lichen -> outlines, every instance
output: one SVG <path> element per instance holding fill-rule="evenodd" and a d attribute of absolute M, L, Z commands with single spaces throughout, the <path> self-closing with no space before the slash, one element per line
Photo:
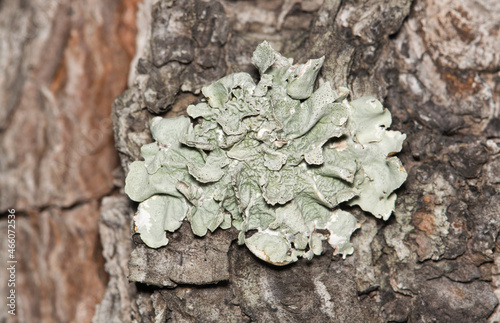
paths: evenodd
<path fill-rule="evenodd" d="M 260 73 L 260 81 L 256 84 L 248 73 L 233 73 L 202 89 L 205 101 L 187 108 L 188 116 L 166 119 L 158 117 L 153 118 L 150 127 L 154 142 L 143 146 L 141 152 L 144 161 L 132 162 L 126 181 L 125 191 L 131 199 L 140 203 L 135 219 L 136 230 L 148 247 L 157 248 L 168 244 L 165 231 L 173 232 L 187 219 L 194 234 L 200 236 L 218 228 L 227 229 L 233 226 L 240 231 L 238 241 L 258 257 L 277 266 L 297 261 L 300 256 L 309 259 L 322 253 L 325 239 L 343 257 L 353 252 L 350 236 L 360 226 L 355 217 L 347 211 L 349 206 L 355 205 L 379 218 L 387 220 L 394 209 L 396 196 L 394 192 L 405 180 L 407 175 L 400 161 L 394 154 L 400 151 L 406 136 L 396 131 L 387 130 L 391 123 L 391 113 L 374 97 L 362 97 L 351 102 L 347 100 L 349 90 L 342 88 L 335 92 L 327 81 L 312 91 L 324 58 L 313 59 L 304 64 L 297 65 L 274 50 L 266 41 L 255 49 L 252 61 Z"/>

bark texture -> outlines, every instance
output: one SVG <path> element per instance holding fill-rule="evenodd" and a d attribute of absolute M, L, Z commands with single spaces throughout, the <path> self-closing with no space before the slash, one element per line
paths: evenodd
<path fill-rule="evenodd" d="M 102 301 L 112 270 L 105 271 L 110 265 L 99 238 L 99 222 L 102 196 L 113 194 L 115 171 L 120 172 L 118 157 L 114 146 L 112 126 L 110 115 L 112 102 L 126 87 L 129 64 L 134 54 L 137 4 L 136 0 L 86 1 L 56 0 L 0 1 L 0 258 L 3 268 L 0 272 L 0 322 L 91 322 L 97 304 Z M 5 268 L 7 259 L 7 209 L 16 209 L 16 316 L 7 315 L 8 272 Z M 128 241 L 125 234 L 123 245 Z"/>
<path fill-rule="evenodd" d="M 6 232 L 6 209 L 17 209 L 18 309 L 16 317 L 7 316 L 4 302 L 0 302 L 0 322 L 119 322 L 500 322 L 500 252 L 496 246 L 500 225 L 500 34 L 500 5 L 497 1 L 451 0 L 348 0 L 227 0 L 209 1 L 179 0 L 41 1 L 0 1 L 0 192 L 1 232 Z M 320 76 L 335 87 L 348 86 L 353 98 L 374 94 L 393 113 L 393 128 L 408 135 L 400 157 L 410 176 L 398 193 L 396 211 L 386 223 L 355 209 L 362 226 L 353 236 L 355 253 L 344 260 L 327 253 L 308 262 L 304 260 L 279 269 L 261 261 L 235 242 L 236 232 L 219 230 L 202 239 L 195 238 L 187 224 L 169 237 L 171 244 L 157 251 L 146 248 L 130 229 L 135 207 L 121 191 L 124 179 L 119 162 L 126 174 L 130 162 L 139 158 L 139 147 L 151 141 L 147 123 L 155 115 L 170 117 L 183 114 L 188 104 L 200 101 L 200 88 L 231 72 L 244 71 L 257 75 L 250 61 L 254 48 L 265 39 L 278 51 L 302 64 L 308 58 L 326 57 Z M 6 296 L 7 271 L 0 271 L 0 292 Z M 113 99 L 124 90 L 128 78 L 129 88 L 118 97 L 110 116 Z M 0 239 L 3 264 L 7 241 Z"/>
<path fill-rule="evenodd" d="M 179 232 L 168 237 L 174 242 L 161 250 L 148 249 L 137 238 L 130 262 L 130 279 L 139 283 L 132 320 L 154 322 L 250 322 L 328 322 L 480 321 L 496 320 L 498 260 L 495 245 L 499 229 L 500 204 L 497 199 L 499 192 L 499 86 L 498 25 L 500 6 L 492 2 L 479 5 L 473 1 L 373 1 L 344 2 L 331 0 L 303 1 L 177 1 L 158 1 L 153 5 L 149 43 L 140 55 L 134 84 L 115 101 L 113 116 L 117 146 L 125 171 L 132 160 L 139 159 L 139 146 L 151 141 L 146 125 L 153 115 L 172 116 L 182 114 L 187 105 L 200 99 L 199 89 L 230 72 L 242 70 L 255 75 L 250 59 L 255 46 L 265 39 L 285 55 L 303 63 L 305 59 L 326 56 L 320 76 L 334 85 L 350 87 L 354 98 L 370 94 L 382 99 L 393 115 L 393 128 L 409 135 L 400 157 L 409 173 L 408 180 L 398 192 L 397 208 L 390 220 L 385 223 L 356 210 L 363 227 L 354 234 L 355 254 L 344 260 L 332 257 L 330 252 L 310 262 L 302 261 L 283 268 L 275 268 L 256 259 L 243 247 L 236 246 L 234 232 L 219 230 L 200 240 L 184 225 Z"/>

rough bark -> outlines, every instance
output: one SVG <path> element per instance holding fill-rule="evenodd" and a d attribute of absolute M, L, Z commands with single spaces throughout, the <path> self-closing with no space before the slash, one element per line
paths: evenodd
<path fill-rule="evenodd" d="M 499 38 L 500 5 L 496 1 L 376 0 L 347 1 L 333 0 L 254 0 L 244 1 L 146 0 L 138 6 L 135 0 L 94 1 L 0 1 L 1 65 L 4 75 L 0 77 L 0 213 L 13 206 L 18 212 L 19 316 L 8 320 L 22 322 L 104 322 L 386 322 L 499 322 L 500 258 L 496 243 L 500 227 L 500 46 Z M 140 146 L 151 141 L 147 125 L 151 117 L 182 115 L 188 104 L 200 101 L 200 88 L 233 71 L 244 71 L 257 75 L 249 60 L 254 49 L 263 40 L 269 40 L 275 49 L 298 62 L 326 55 L 320 77 L 334 86 L 348 86 L 353 98 L 374 94 L 393 113 L 393 128 L 408 135 L 400 156 L 410 176 L 398 193 L 397 207 L 389 222 L 380 221 L 355 209 L 362 226 L 353 236 L 355 253 L 343 260 L 329 250 L 309 263 L 305 260 L 279 269 L 265 264 L 235 242 L 236 232 L 218 230 L 203 239 L 195 238 L 187 225 L 168 237 L 172 243 L 157 251 L 146 248 L 130 228 L 135 206 L 117 189 L 123 186 L 123 173 L 113 172 L 118 163 L 111 138 L 110 106 L 113 98 L 124 89 L 131 55 L 136 55 L 128 78 L 130 87 L 115 102 L 112 116 L 116 145 L 125 174 L 131 161 L 138 159 Z M 0 306 L 0 321 L 6 321 L 6 311 Z M 0 280 L 5 283 L 6 271 L 0 271 Z M 1 231 L 6 226 L 2 216 Z"/>
<path fill-rule="evenodd" d="M 105 259 L 99 236 L 99 221 L 101 210 L 101 198 L 114 192 L 115 171 L 121 172 L 114 144 L 110 114 L 112 102 L 126 87 L 129 64 L 134 54 L 137 0 L 87 1 L 55 0 L 0 1 L 0 257 L 2 265 L 0 272 L 0 322 L 89 322 L 94 315 L 96 304 L 102 301 L 109 278 L 105 270 Z M 9 316 L 6 307 L 8 273 L 6 269 L 7 253 L 7 209 L 16 209 L 16 316 Z"/>
<path fill-rule="evenodd" d="M 500 206 L 498 202 L 499 85 L 498 27 L 494 22 L 500 18 L 500 7 L 492 2 L 480 5 L 472 1 L 387 1 L 382 4 L 378 1 L 207 1 L 159 1 L 153 5 L 149 43 L 138 62 L 136 83 L 116 100 L 113 113 L 117 146 L 125 171 L 130 162 L 139 158 L 139 147 L 151 141 L 147 128 L 148 121 L 153 115 L 171 116 L 182 114 L 187 105 L 198 100 L 201 87 L 232 71 L 241 70 L 256 74 L 249 61 L 253 50 L 263 39 L 269 40 L 276 49 L 300 62 L 308 58 L 327 56 L 320 77 L 336 86 L 349 86 L 354 98 L 370 94 L 382 99 L 393 115 L 393 128 L 409 135 L 400 155 L 409 174 L 407 182 L 398 192 L 397 210 L 386 224 L 357 211 L 363 227 L 354 234 L 355 254 L 344 260 L 332 257 L 330 252 L 311 262 L 302 261 L 284 268 L 276 268 L 263 263 L 235 243 L 235 234 L 219 230 L 200 242 L 185 226 L 172 237 L 175 242 L 163 249 L 151 251 L 136 238 L 130 262 L 131 279 L 138 282 L 137 300 L 138 312 L 133 313 L 133 320 L 187 322 L 209 321 L 262 322 L 336 321 L 341 322 L 426 321 L 495 321 L 498 300 L 495 294 L 498 269 L 495 245 L 499 229 Z"/>

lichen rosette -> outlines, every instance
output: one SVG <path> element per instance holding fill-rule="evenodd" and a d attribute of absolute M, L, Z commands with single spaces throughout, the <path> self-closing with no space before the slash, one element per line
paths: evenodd
<path fill-rule="evenodd" d="M 125 191 L 131 199 L 140 203 L 134 219 L 137 231 L 146 245 L 155 249 L 169 244 L 165 231 L 176 231 L 186 219 L 195 235 L 202 236 L 218 228 L 227 229 L 233 226 L 240 231 L 238 241 L 258 257 L 277 266 L 297 261 L 300 256 L 309 259 L 322 253 L 324 239 L 343 257 L 353 252 L 350 236 L 359 226 L 357 219 L 347 210 L 354 205 L 386 221 L 394 209 L 396 196 L 394 192 L 405 180 L 407 175 L 400 161 L 394 154 L 401 150 L 405 135 L 388 129 L 391 123 L 391 113 L 374 97 L 364 97 L 348 102 L 348 89 L 341 88 L 336 91 L 326 81 L 313 91 L 317 76 L 325 58 L 312 59 L 304 64 L 293 65 L 293 60 L 280 55 L 266 41 L 255 49 L 252 61 L 259 71 L 260 79 L 257 85 L 248 73 L 233 73 L 202 89 L 205 101 L 187 108 L 187 115 L 174 118 L 152 118 L 150 128 L 154 142 L 143 146 L 140 153 L 145 160 L 132 162 L 126 181 Z"/>

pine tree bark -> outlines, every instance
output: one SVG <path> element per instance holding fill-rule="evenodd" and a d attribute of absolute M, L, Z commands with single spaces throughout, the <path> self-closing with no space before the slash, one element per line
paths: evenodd
<path fill-rule="evenodd" d="M 110 113 L 113 100 L 126 88 L 129 65 L 134 54 L 135 46 L 137 0 L 84 1 L 64 0 L 0 0 L 0 258 L 2 265 L 0 272 L 0 322 L 91 322 L 97 304 L 103 299 L 108 281 L 98 230 L 102 197 L 114 194 L 114 172 L 119 169 L 119 160 L 114 144 Z M 15 210 L 16 219 L 15 228 L 15 286 L 9 286 L 10 273 L 6 270 L 9 253 L 7 210 Z M 15 316 L 8 313 L 7 303 L 11 290 L 15 290 L 16 303 Z"/>

